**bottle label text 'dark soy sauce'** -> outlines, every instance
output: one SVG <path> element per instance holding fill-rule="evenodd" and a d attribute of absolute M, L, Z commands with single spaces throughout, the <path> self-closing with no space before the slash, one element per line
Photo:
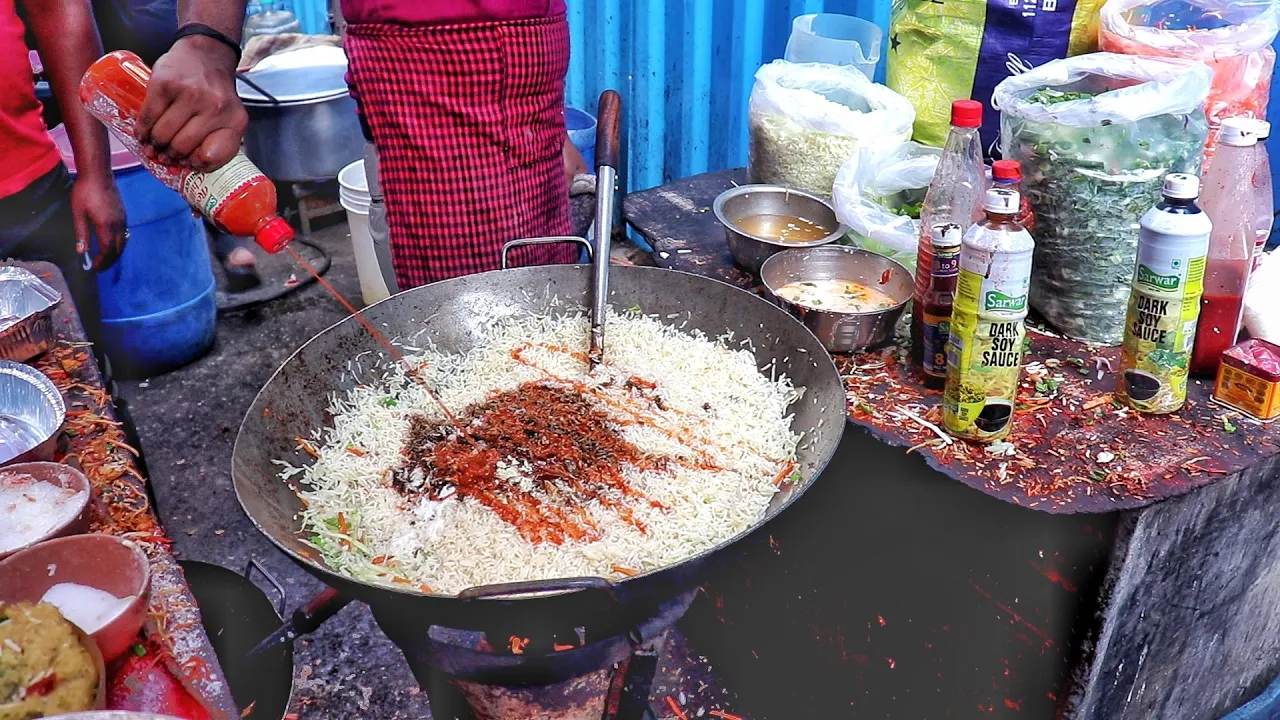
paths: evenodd
<path fill-rule="evenodd" d="M 1190 362 L 1200 309 L 1212 222 L 1196 204 L 1200 184 L 1194 175 L 1169 174 L 1164 181 L 1164 200 L 1142 216 L 1136 265 L 1126 320 L 1120 371 L 1116 391 L 1117 398 L 1141 412 L 1157 414 L 1177 411 L 1185 402 Z"/>
<path fill-rule="evenodd" d="M 989 217 L 971 228 L 964 237 L 947 354 L 948 364 L 943 406 L 943 422 L 946 432 L 963 439 L 994 443 L 1011 432 L 1016 395 L 1022 367 L 1028 292 L 1034 241 L 1015 219 L 1020 200 L 1018 192 L 995 188 L 989 190 L 983 206 Z"/>

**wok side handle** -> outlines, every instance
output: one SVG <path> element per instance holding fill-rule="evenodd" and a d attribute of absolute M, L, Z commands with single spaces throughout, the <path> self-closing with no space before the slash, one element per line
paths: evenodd
<path fill-rule="evenodd" d="M 252 558 L 248 561 L 243 576 L 252 582 L 252 574 L 255 569 L 278 593 L 278 600 L 276 604 L 276 608 L 277 615 L 284 617 L 285 613 L 286 593 L 280 582 L 270 573 L 265 568 L 256 558 Z"/>
<path fill-rule="evenodd" d="M 551 236 L 537 238 L 517 239 L 505 243 L 501 251 L 501 269 L 509 269 L 508 256 L 510 250 L 525 246 L 568 243 L 583 245 L 587 250 L 589 259 L 592 255 L 593 249 L 591 245 L 586 239 L 574 236 Z"/>
<path fill-rule="evenodd" d="M 615 604 L 619 604 L 614 584 L 602 577 L 579 577 L 547 580 L 526 581 L 470 587 L 457 595 L 460 600 L 467 601 L 504 599 L 509 600 L 533 598 L 537 596 L 582 591 L 596 591 L 605 594 Z"/>

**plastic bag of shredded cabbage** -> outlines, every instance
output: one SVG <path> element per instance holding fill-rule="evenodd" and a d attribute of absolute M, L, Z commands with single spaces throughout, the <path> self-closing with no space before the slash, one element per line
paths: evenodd
<path fill-rule="evenodd" d="M 1005 80 L 995 90 L 992 104 L 1000 110 L 1003 157 L 1022 162 L 1023 189 L 1036 215 L 1036 246 L 1029 299 L 1032 306 L 1063 334 L 1086 342 L 1117 345 L 1122 341 L 1142 215 L 1161 200 L 1163 177 L 1170 172 L 1198 174 L 1208 127 L 1202 108 L 1212 75 L 1203 65 L 1191 61 L 1098 53 L 1055 61 Z"/>
<path fill-rule="evenodd" d="M 941 153 L 940 149 L 910 142 L 895 146 L 863 148 L 846 162 L 837 174 L 833 190 L 833 203 L 839 220 L 851 229 L 847 237 L 851 244 L 894 259 L 913 270 L 916 264 L 920 210 L 926 191 L 933 178 Z"/>
<path fill-rule="evenodd" d="M 951 104 L 956 99 L 972 98 L 986 105 L 982 130 L 984 151 L 990 154 L 999 130 L 999 120 L 989 103 L 994 88 L 1004 79 L 1056 59 L 1096 51 L 1098 10 L 1102 0 L 893 0 L 886 74 L 888 86 L 906 96 L 918 111 L 914 135 L 915 141 L 941 147 L 948 136 Z"/>
<path fill-rule="evenodd" d="M 1221 119 L 1239 116 L 1265 119 L 1276 54 L 1271 46 L 1280 30 L 1280 3 L 1275 0 L 1110 0 L 1101 11 L 1101 45 L 1103 50 L 1134 55 L 1177 57 L 1201 62 L 1213 69 L 1213 81 L 1205 107 L 1212 130 L 1206 153 L 1207 160 L 1212 158 Z"/>
<path fill-rule="evenodd" d="M 757 72 L 749 103 L 749 172 L 752 182 L 789 186 L 825 198 L 831 197 L 834 179 L 843 163 L 865 145 L 897 145 L 909 138 L 915 113 L 907 99 L 883 86 L 874 83 L 854 67 L 812 63 L 792 63 L 780 60 L 762 66 Z"/>

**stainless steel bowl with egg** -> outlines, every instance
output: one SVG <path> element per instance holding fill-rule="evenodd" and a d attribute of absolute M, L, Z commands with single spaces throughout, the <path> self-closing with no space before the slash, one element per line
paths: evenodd
<path fill-rule="evenodd" d="M 910 271 L 898 262 L 863 249 L 839 246 L 784 250 L 768 258 L 761 267 L 760 278 L 772 300 L 802 321 L 829 352 L 858 352 L 884 343 L 889 340 L 913 293 L 914 280 Z"/>

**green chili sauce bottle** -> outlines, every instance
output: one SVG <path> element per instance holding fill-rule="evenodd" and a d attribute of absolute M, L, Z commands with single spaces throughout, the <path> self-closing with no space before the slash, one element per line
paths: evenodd
<path fill-rule="evenodd" d="M 943 407 L 944 430 L 958 438 L 991 443 L 1006 438 L 1012 429 L 1017 391 L 1022 367 L 1027 300 L 1034 247 L 1032 236 L 1015 220 L 1021 204 L 1018 191 L 994 187 L 986 192 L 983 207 L 987 217 L 969 229 L 963 239 L 959 274 L 947 348 L 947 371 Z"/>
<path fill-rule="evenodd" d="M 1181 408 L 1186 400 L 1188 372 L 1200 312 L 1208 249 L 1214 223 L 1196 204 L 1201 183 L 1194 175 L 1174 173 L 1166 176 L 1163 190 L 1164 200 L 1141 217 L 1137 259 L 1125 327 L 1120 371 L 1115 396 L 1139 412 L 1155 414 L 1171 413 Z"/>

